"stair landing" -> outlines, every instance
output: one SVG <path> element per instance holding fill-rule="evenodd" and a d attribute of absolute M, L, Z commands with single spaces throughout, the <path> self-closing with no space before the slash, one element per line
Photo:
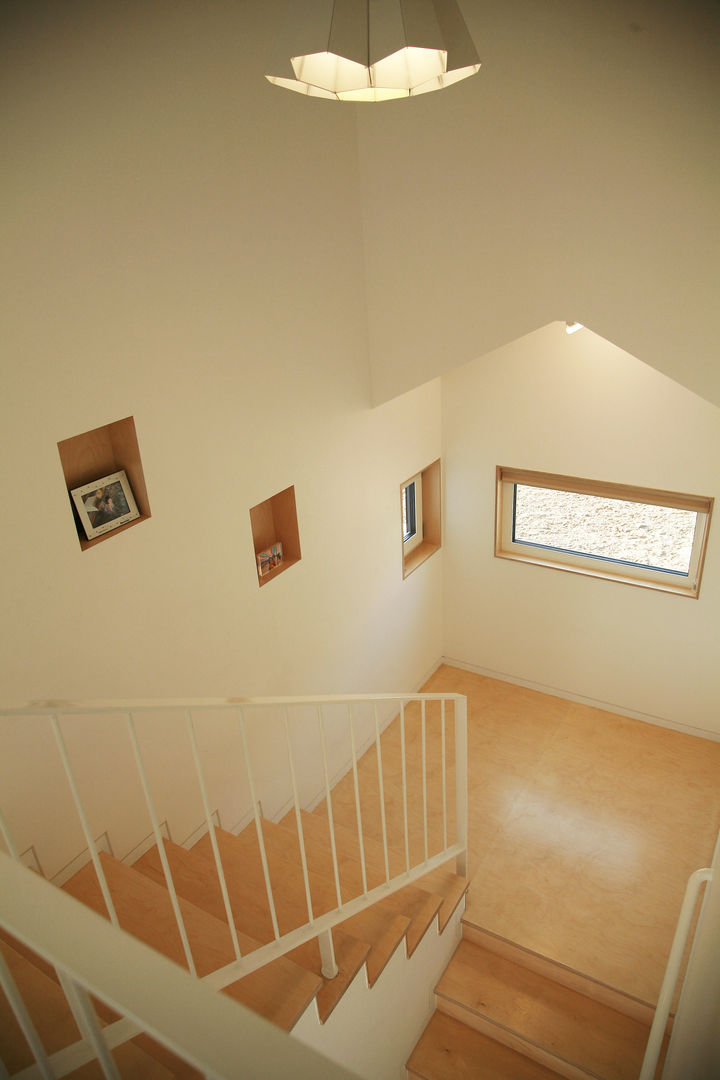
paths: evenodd
<path fill-rule="evenodd" d="M 558 1074 L 446 1015 L 436 1011 L 407 1063 L 408 1077 L 412 1080 L 557 1080 Z"/>

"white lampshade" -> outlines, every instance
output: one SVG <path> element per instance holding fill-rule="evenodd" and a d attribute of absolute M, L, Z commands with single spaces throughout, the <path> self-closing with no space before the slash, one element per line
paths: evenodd
<path fill-rule="evenodd" d="M 442 88 L 478 72 L 481 63 L 455 0 L 307 0 L 302 3 L 292 0 L 290 18 L 278 46 L 276 63 L 267 77 L 270 82 L 306 95 L 336 100 L 375 101 L 412 96 Z"/>

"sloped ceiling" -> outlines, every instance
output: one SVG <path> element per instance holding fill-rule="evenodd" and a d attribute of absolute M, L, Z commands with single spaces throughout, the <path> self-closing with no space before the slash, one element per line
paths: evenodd
<path fill-rule="evenodd" d="M 55 232 L 96 237 L 97 256 L 132 289 L 130 249 L 146 208 L 152 233 L 172 250 L 194 222 L 198 250 L 207 250 L 220 286 L 238 290 L 232 317 L 257 323 L 257 347 L 308 306 L 299 285 L 339 258 L 358 275 L 354 345 L 367 354 L 374 403 L 382 402 L 557 319 L 574 319 L 716 404 L 720 404 L 720 2 L 703 0 L 461 0 L 483 63 L 480 74 L 439 93 L 375 106 L 310 100 L 269 85 L 262 76 L 287 0 L 219 0 L 203 6 L 189 0 L 129 0 L 121 6 L 102 0 L 8 0 L 0 17 L 6 109 L 0 124 L 8 154 L 4 207 L 18 252 L 8 257 L 9 285 L 17 291 L 21 261 L 34 283 Z M 174 257 L 152 274 L 146 259 L 139 263 L 156 284 L 186 264 Z M 208 290 L 211 282 L 197 265 L 197 287 Z M 102 303 L 123 314 L 111 291 Z M 71 206 L 86 231 L 71 229 Z"/>
<path fill-rule="evenodd" d="M 463 9 L 484 65 L 478 75 L 439 94 L 357 110 L 364 227 L 371 368 L 375 401 L 381 401 L 556 319 L 574 319 L 718 405 L 720 398 L 720 3 L 622 0 L 508 0 L 463 0 Z"/>

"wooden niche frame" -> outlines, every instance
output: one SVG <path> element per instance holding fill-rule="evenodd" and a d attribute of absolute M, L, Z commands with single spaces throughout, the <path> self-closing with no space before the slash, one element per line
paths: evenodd
<path fill-rule="evenodd" d="M 57 445 L 66 485 L 68 492 L 105 476 L 124 470 L 128 478 L 137 507 L 140 512 L 139 517 L 91 540 L 86 539 L 83 527 L 73 509 L 80 547 L 84 551 L 150 518 L 151 514 L 135 426 L 134 418 L 130 416 L 61 441 Z M 68 497 L 72 508 L 72 497 Z"/>
<path fill-rule="evenodd" d="M 442 547 L 442 490 L 441 459 L 437 459 L 420 472 L 422 511 L 422 541 L 408 555 L 402 550 L 402 565 L 403 579 L 408 576 Z M 402 505 L 402 490 L 410 481 L 405 481 L 400 487 Z"/>
<path fill-rule="evenodd" d="M 249 510 L 259 587 L 263 586 L 293 565 L 300 561 L 301 553 L 295 493 L 295 486 L 291 486 L 253 507 Z M 282 544 L 282 560 L 261 576 L 257 567 L 257 556 L 278 544 Z"/>

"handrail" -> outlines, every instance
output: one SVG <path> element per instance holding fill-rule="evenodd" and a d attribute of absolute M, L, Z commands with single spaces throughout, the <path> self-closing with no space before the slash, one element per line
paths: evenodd
<path fill-rule="evenodd" d="M 127 1039 L 143 1030 L 212 1080 L 231 1080 L 241 1074 L 247 1080 L 282 1080 L 289 1076 L 314 1080 L 352 1080 L 353 1074 L 295 1040 L 232 999 L 216 993 L 175 964 L 36 875 L 0 851 L 0 926 L 52 964 L 56 970 L 132 1022 L 124 1026 Z M 74 1069 L 97 1056 L 93 1048 L 81 1042 L 47 1057 L 54 1076 L 65 1074 L 70 1058 Z M 105 1028 L 102 1035 L 107 1046 L 115 1045 Z M 122 939 L 122 963 L 118 963 L 118 934 Z"/>
<path fill-rule="evenodd" d="M 137 803 L 116 799 L 110 812 L 120 833 L 124 815 L 132 811 L 120 851 L 137 850 L 136 830 L 142 806 L 151 824 L 189 972 L 196 974 L 180 897 L 162 834 L 162 823 L 169 838 L 172 814 L 186 824 L 190 777 L 198 790 L 233 946 L 234 958 L 201 978 L 211 990 L 219 990 L 312 939 L 320 941 L 323 974 L 330 979 L 337 973 L 330 930 L 340 923 L 454 858 L 458 873 L 465 876 L 467 864 L 467 700 L 460 694 L 407 693 L 228 699 L 169 699 L 149 701 L 47 702 L 0 710 L 0 717 L 48 717 L 110 917 L 115 915 L 107 878 L 113 865 L 100 856 L 91 824 L 102 812 L 106 830 L 111 827 L 95 790 L 87 813 L 71 761 L 73 722 L 78 716 L 98 720 L 98 731 L 104 731 L 107 718 L 118 718 L 118 731 L 123 731 L 136 777 Z M 226 876 L 226 854 L 220 850 L 212 819 L 209 779 L 219 785 L 218 812 L 247 815 L 240 824 L 254 820 L 273 937 L 241 955 L 235 924 L 237 892 L 231 897 Z M 283 894 L 277 870 L 271 879 L 262 820 L 275 820 L 286 812 L 287 796 L 294 807 L 308 921 L 290 929 L 286 914 L 279 923 L 276 902 Z M 166 712 L 184 714 L 184 723 L 177 724 L 177 737 L 189 739 L 190 755 L 169 752 L 187 773 L 187 782 L 176 784 L 177 798 L 160 787 L 157 802 L 153 791 L 165 742 L 141 748 L 140 715 Z M 356 818 L 361 890 L 342 895 L 330 787 L 346 775 Z M 332 900 L 328 899 L 320 873 L 317 903 L 313 893 L 316 877 L 309 872 L 302 811 L 325 799 L 333 862 Z M 383 756 L 385 724 L 398 722 L 402 763 L 402 815 L 386 815 Z M 217 710 L 210 728 L 229 740 L 212 759 L 214 773 L 206 775 L 193 720 L 207 710 Z M 379 819 L 384 869 L 382 885 L 369 880 L 371 864 L 364 847 Z M 297 759 L 292 745 L 298 731 L 304 733 L 314 710 L 319 740 L 316 758 L 298 746 Z M 250 735 L 264 730 L 263 709 L 273 722 L 279 717 L 283 734 L 277 745 L 270 739 L 257 744 Z M 418 827 L 411 860 L 408 819 L 408 775 L 412 776 Z M 366 752 L 376 759 L 371 789 L 360 794 L 359 761 Z M 446 703 L 454 705 L 454 753 L 446 753 Z M 442 781 L 435 766 L 428 775 L 431 728 L 433 740 L 439 739 Z M 448 793 L 454 771 L 455 834 L 448 836 Z M 285 743 L 289 781 L 269 765 Z M 21 859 L 5 822 L 0 815 L 3 835 L 15 863 Z M 393 832 L 392 853 L 404 846 L 403 869 L 391 864 L 390 824 Z M 68 823 L 58 815 L 60 846 L 72 835 Z M 24 805 L 21 794 L 12 807 L 14 821 L 21 822 Z M 106 1037 L 122 1041 L 126 1029 L 120 1021 Z M 412 759 L 408 753 L 407 724 L 415 723 Z M 433 843 L 429 845 L 430 790 L 433 798 Z M 78 757 L 79 776 L 88 771 L 89 758 Z M 329 775 L 328 749 L 333 753 L 334 780 Z M 234 753 L 232 739 L 239 740 L 242 754 Z M 333 741 L 326 739 L 325 721 Z M 442 838 L 435 826 L 442 821 Z"/>
<path fill-rule="evenodd" d="M 691 874 L 687 884 L 668 961 L 649 1036 L 645 1054 L 638 1080 L 653 1080 L 655 1075 L 685 949 L 687 944 L 693 916 L 701 886 L 712 879 L 714 871 L 710 868 L 701 868 Z"/>
<path fill-rule="evenodd" d="M 133 711 L 160 709 L 210 709 L 241 705 L 247 707 L 260 706 L 309 705 L 340 705 L 383 701 L 399 703 L 415 700 L 438 701 L 464 701 L 464 696 L 456 693 L 439 693 L 411 692 L 343 695 L 244 697 L 210 698 L 156 698 L 134 699 L 55 699 L 39 700 L 18 704 L 7 704 L 0 707 L 0 716 L 13 716 L 31 714 L 47 714 L 54 712 L 70 715 L 75 713 Z"/>

